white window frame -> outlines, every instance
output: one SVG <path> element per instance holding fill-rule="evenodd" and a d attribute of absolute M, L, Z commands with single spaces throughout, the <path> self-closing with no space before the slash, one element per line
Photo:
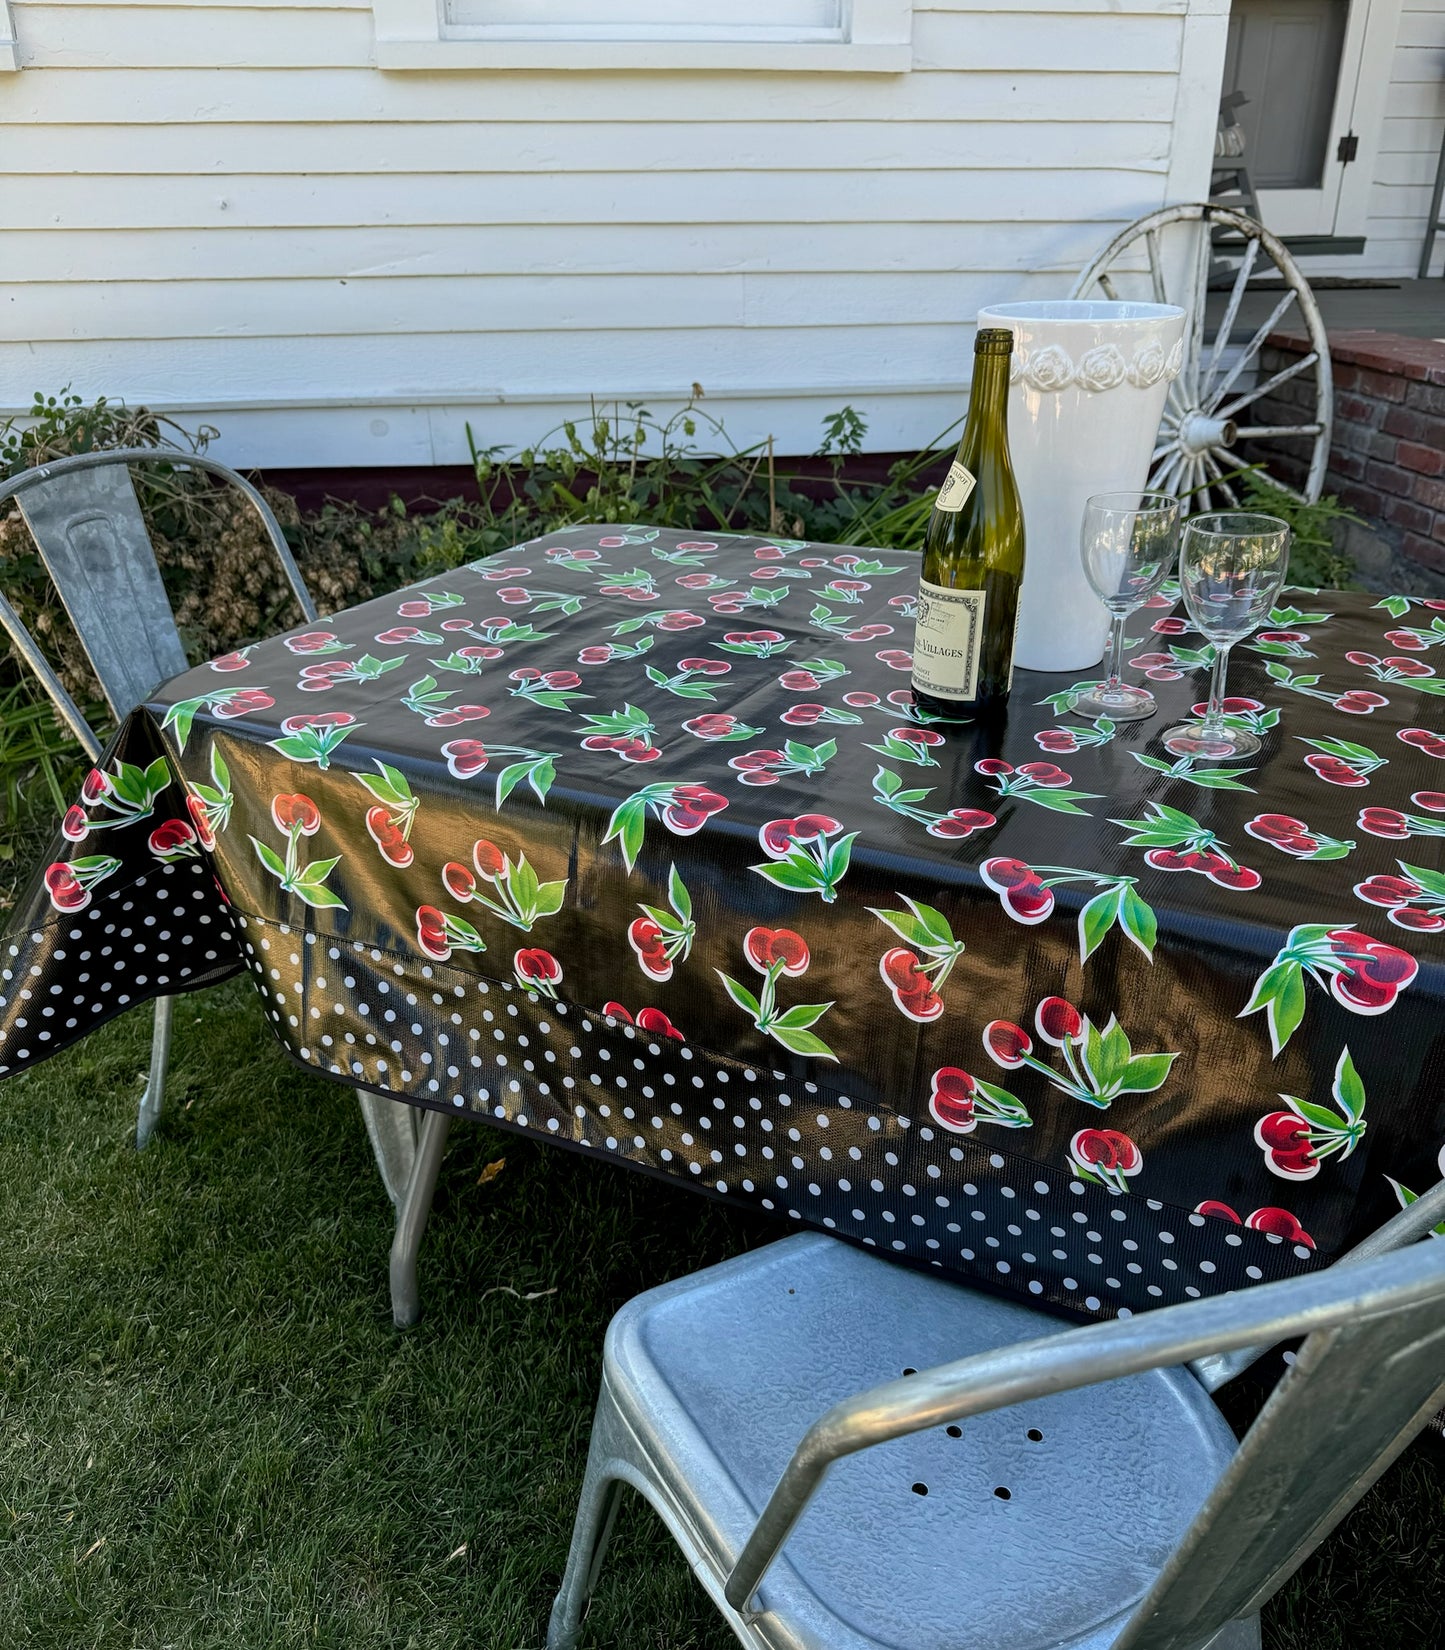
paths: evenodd
<path fill-rule="evenodd" d="M 798 29 L 789 34 L 727 25 L 727 0 L 717 0 L 717 34 L 698 39 L 696 29 L 669 31 L 622 24 L 613 30 L 541 23 L 521 36 L 518 24 L 460 26 L 446 22 L 446 0 L 372 0 L 375 21 L 377 65 L 384 70 L 564 70 L 607 71 L 726 70 L 902 73 L 911 69 L 912 0 L 841 0 L 842 24 L 835 30 Z"/>
<path fill-rule="evenodd" d="M 19 70 L 18 44 L 12 19 L 7 0 L 0 0 L 0 72 Z"/>

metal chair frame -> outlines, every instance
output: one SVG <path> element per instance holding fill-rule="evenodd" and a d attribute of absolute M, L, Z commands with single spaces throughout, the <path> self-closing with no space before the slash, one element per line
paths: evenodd
<path fill-rule="evenodd" d="M 232 469 L 203 455 L 158 448 L 122 448 L 64 458 L 26 470 L 0 484 L 0 504 L 14 497 L 87 655 L 112 714 L 119 723 L 163 681 L 187 668 L 185 653 L 161 579 L 130 474 L 132 466 L 163 464 L 200 470 L 238 490 L 258 516 L 305 621 L 316 621 L 317 611 L 277 519 L 256 486 Z M 358 1100 L 382 1181 L 398 1216 L 391 1263 L 393 1314 L 399 1328 L 417 1321 L 416 1262 L 449 1118 L 423 1120 L 415 1107 L 363 1089 Z M 7 599 L 0 593 L 0 624 L 93 763 L 102 757 L 104 745 Z M 139 1103 L 136 1148 L 147 1146 L 162 1112 L 174 1015 L 174 997 L 157 998 L 148 1081 Z"/>
<path fill-rule="evenodd" d="M 608 1331 L 602 1393 L 567 1569 L 552 1611 L 547 1650 L 572 1650 L 605 1553 L 622 1485 L 631 1482 L 657 1510 L 741 1644 L 766 1650 L 882 1645 L 856 1623 L 839 1621 L 789 1566 L 784 1548 L 834 1463 L 875 1446 L 988 1413 L 1158 1370 L 1196 1390 L 1196 1404 L 1216 1415 L 1206 1395 L 1286 1337 L 1308 1336 L 1245 1438 L 1219 1472 L 1167 1561 L 1123 1614 L 1058 1639 L 1059 1650 L 1241 1650 L 1259 1643 L 1257 1613 L 1412 1439 L 1445 1397 L 1445 1242 L 1417 1243 L 1445 1214 L 1444 1181 L 1330 1269 L 1291 1280 L 1007 1345 L 885 1382 L 837 1403 L 808 1427 L 744 1540 L 728 1535 L 720 1507 L 706 1503 L 703 1484 L 726 1481 L 735 1500 L 731 1530 L 738 1530 L 737 1482 L 704 1433 L 689 1447 L 688 1398 L 669 1384 L 666 1346 L 676 1348 L 696 1327 L 669 1327 L 664 1307 L 695 1290 L 714 1287 L 736 1321 L 764 1305 L 764 1270 L 780 1259 L 800 1295 L 837 1240 L 800 1235 L 641 1295 L 619 1311 Z M 755 1368 L 756 1346 L 744 1376 L 727 1384 L 730 1394 L 764 1393 L 769 1372 Z M 878 1285 L 877 1314 L 885 1311 L 891 1264 L 868 1259 Z M 806 1619 L 784 1607 L 801 1599 L 816 1607 Z M 726 1368 L 727 1351 L 714 1339 L 706 1353 Z M 780 1556 L 784 1567 L 776 1590 L 764 1586 Z M 941 1565 L 945 1555 L 929 1550 L 919 1560 Z M 785 1399 L 806 1414 L 806 1393 Z M 944 1279 L 928 1278 L 929 1289 L 950 1290 Z M 991 1298 L 973 1295 L 981 1313 Z"/>

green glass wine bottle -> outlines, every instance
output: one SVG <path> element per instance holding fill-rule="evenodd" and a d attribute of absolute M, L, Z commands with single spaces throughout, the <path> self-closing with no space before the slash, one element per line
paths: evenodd
<path fill-rule="evenodd" d="M 983 715 L 1002 704 L 1010 688 L 1017 612 L 1025 559 L 1024 521 L 1008 448 L 1007 404 L 1013 335 L 1007 328 L 985 328 L 976 333 L 974 369 L 967 420 L 957 455 L 939 492 L 925 536 L 913 654 L 912 690 L 918 705 L 933 713 L 950 717 Z"/>

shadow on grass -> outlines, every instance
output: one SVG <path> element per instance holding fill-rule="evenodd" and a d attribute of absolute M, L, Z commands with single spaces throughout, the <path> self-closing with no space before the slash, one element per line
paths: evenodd
<path fill-rule="evenodd" d="M 776 1237 L 783 1229 L 664 1185 L 475 1126 L 454 1130 L 422 1258 L 423 1323 L 405 1335 L 392 1330 L 385 1281 L 391 1218 L 350 1092 L 297 1072 L 269 1038 L 249 984 L 238 981 L 181 1004 L 168 1110 L 150 1150 L 138 1158 L 130 1140 L 148 1047 L 149 1015 L 130 1015 L 0 1094 L 0 1636 L 9 1645 L 61 1650 L 331 1650 L 536 1650 L 566 1554 L 608 1316 L 638 1290 Z M 1445 1556 L 1445 1481 L 1434 1458 L 1417 1449 L 1395 1468 L 1272 1609 L 1267 1643 L 1288 1650 L 1439 1642 Z M 733 1643 L 650 1512 L 627 1508 L 589 1627 L 588 1644 L 643 1650 L 721 1650 Z M 556 1292 L 525 1303 L 501 1289 Z M 506 1166 L 485 1185 L 478 1178 L 499 1157 Z"/>

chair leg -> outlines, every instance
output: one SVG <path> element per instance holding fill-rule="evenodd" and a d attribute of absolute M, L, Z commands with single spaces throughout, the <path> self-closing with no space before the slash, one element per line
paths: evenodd
<path fill-rule="evenodd" d="M 404 1201 L 398 1213 L 390 1255 L 390 1286 L 394 1323 L 397 1328 L 408 1328 L 415 1324 L 419 1316 L 419 1299 L 417 1281 L 417 1262 L 420 1245 L 430 1212 L 437 1177 L 452 1119 L 448 1113 L 428 1111 L 422 1119 L 411 1177 Z"/>
<path fill-rule="evenodd" d="M 624 1481 L 612 1475 L 612 1454 L 606 1438 L 605 1410 L 609 1402 L 605 1389 L 600 1403 L 563 1580 L 553 1604 L 545 1650 L 575 1650 L 585 1612 L 600 1572 L 617 1514 Z"/>
<path fill-rule="evenodd" d="M 139 1104 L 136 1133 L 136 1150 L 145 1150 L 163 1110 L 164 1090 L 168 1069 L 175 999 L 170 996 L 156 999 L 151 1058 L 147 1083 Z"/>

